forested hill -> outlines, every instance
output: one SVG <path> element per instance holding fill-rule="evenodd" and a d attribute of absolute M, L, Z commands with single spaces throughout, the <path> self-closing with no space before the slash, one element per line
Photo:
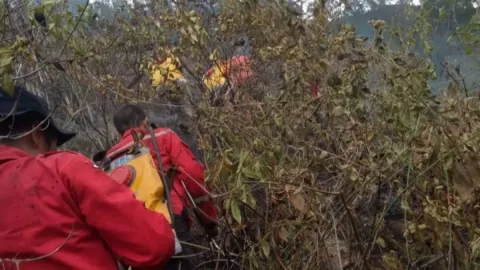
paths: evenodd
<path fill-rule="evenodd" d="M 447 72 L 444 65 L 450 64 L 451 73 L 454 65 L 458 64 L 461 72 L 464 77 L 466 85 L 470 91 L 480 88 L 480 83 L 477 79 L 480 75 L 480 47 L 470 48 L 470 55 L 466 46 L 459 44 L 456 38 L 448 38 L 453 36 L 458 26 L 468 24 L 477 10 L 471 6 L 466 7 L 457 7 L 455 15 L 446 16 L 435 10 L 427 18 L 432 30 L 428 37 L 431 44 L 425 46 L 420 42 L 416 43 L 413 51 L 420 56 L 430 58 L 435 65 L 438 78 L 430 82 L 433 90 L 437 92 L 444 89 L 448 86 Z M 379 5 L 372 10 L 365 12 L 354 12 L 343 17 L 341 21 L 350 23 L 356 26 L 356 33 L 373 39 L 374 32 L 368 22 L 371 20 L 385 20 L 394 30 L 398 30 L 401 33 L 413 27 L 417 19 L 413 14 L 421 8 L 418 6 L 394 5 L 387 5 L 383 6 Z M 393 44 L 399 44 L 399 38 L 385 31 L 385 39 L 393 39 Z M 426 46 L 433 48 L 430 55 L 425 52 Z M 418 33 L 412 37 L 420 41 L 422 39 Z M 407 17 L 409 13 L 413 15 Z M 438 6 L 440 2 L 435 3 Z"/>

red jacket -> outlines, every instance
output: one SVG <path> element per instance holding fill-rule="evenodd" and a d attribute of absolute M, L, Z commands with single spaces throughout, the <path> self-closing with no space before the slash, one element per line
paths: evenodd
<path fill-rule="evenodd" d="M 204 169 L 201 163 L 197 161 L 195 157 L 184 142 L 179 137 L 175 132 L 167 128 L 157 128 L 154 132 L 160 152 L 163 166 L 163 168 L 166 174 L 170 167 L 175 169 L 175 173 L 172 180 L 173 184 L 173 188 L 170 193 L 173 211 L 176 215 L 180 215 L 185 207 L 189 206 L 189 201 L 182 183 L 184 183 L 188 191 L 194 199 L 209 195 L 204 186 Z M 132 130 L 140 131 L 149 136 L 149 131 L 141 129 L 132 129 L 125 132 L 120 142 L 107 151 L 107 157 L 116 151 L 133 146 L 133 141 Z M 196 205 L 206 214 L 202 218 L 203 224 L 208 224 L 216 221 L 217 217 L 217 210 L 210 199 Z M 144 140 L 145 144 L 150 150 L 158 168 L 158 163 L 152 142 L 148 136 Z"/>
<path fill-rule="evenodd" d="M 0 146 L 0 257 L 3 261 L 5 269 L 17 269 L 12 261 L 20 260 L 19 269 L 26 270 L 61 270 L 66 269 L 117 270 L 116 258 L 120 258 L 125 263 L 137 268 L 146 268 L 162 265 L 168 261 L 174 252 L 174 236 L 169 224 L 163 216 L 146 209 L 143 204 L 135 199 L 129 189 L 115 182 L 103 172 L 94 168 L 92 162 L 80 154 L 69 152 L 54 152 L 34 157 L 16 148 L 4 146 Z"/>

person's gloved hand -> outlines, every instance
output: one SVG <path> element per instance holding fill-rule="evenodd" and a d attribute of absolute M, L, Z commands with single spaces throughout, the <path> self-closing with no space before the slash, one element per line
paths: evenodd
<path fill-rule="evenodd" d="M 208 223 L 210 224 L 205 224 L 204 227 L 206 233 L 209 238 L 215 238 L 218 234 L 218 227 L 216 223 Z"/>

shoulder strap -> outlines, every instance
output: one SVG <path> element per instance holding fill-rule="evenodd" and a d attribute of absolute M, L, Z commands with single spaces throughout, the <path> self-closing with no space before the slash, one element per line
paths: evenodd
<path fill-rule="evenodd" d="M 167 198 L 167 204 L 168 208 L 171 218 L 171 224 L 172 228 L 175 228 L 174 221 L 175 219 L 171 201 L 170 194 L 170 184 L 171 180 L 168 179 L 166 174 L 165 173 L 163 166 L 161 154 L 155 134 L 151 126 L 152 125 L 148 125 L 148 128 L 150 135 L 154 148 L 155 153 L 157 158 L 158 166 L 160 174 L 164 186 L 165 196 L 166 200 Z"/>

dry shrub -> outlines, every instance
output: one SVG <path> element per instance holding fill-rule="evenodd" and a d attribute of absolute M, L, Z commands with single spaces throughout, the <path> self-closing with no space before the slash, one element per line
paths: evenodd
<path fill-rule="evenodd" d="M 339 32 L 327 34 L 320 18 L 309 25 L 297 24 L 296 19 L 283 20 L 281 12 L 272 18 L 264 14 L 252 15 L 263 28 L 248 29 L 257 54 L 257 65 L 281 63 L 283 72 L 282 85 L 259 93 L 254 84 L 236 89 L 240 96 L 238 103 L 223 107 L 200 106 L 198 122 L 201 143 L 206 153 L 210 179 L 218 186 L 227 225 L 223 233 L 231 236 L 228 242 L 246 268 L 287 269 L 356 269 L 365 268 L 384 269 L 426 268 L 433 269 L 475 268 L 477 219 L 475 210 L 479 170 L 478 157 L 478 97 L 465 98 L 454 82 L 439 96 L 432 96 L 428 86 L 434 66 L 426 59 L 421 59 L 403 49 L 391 50 L 381 37 L 386 28 L 384 21 L 371 21 L 372 29 L 377 34 L 372 42 L 356 36 L 351 26 L 343 26 Z M 321 83 L 321 97 L 311 98 L 308 94 L 308 85 L 314 79 Z M 278 83 L 278 78 L 266 78 L 259 72 L 260 80 Z M 246 18 L 230 16 L 232 26 Z M 286 25 L 268 24 L 277 19 Z"/>

